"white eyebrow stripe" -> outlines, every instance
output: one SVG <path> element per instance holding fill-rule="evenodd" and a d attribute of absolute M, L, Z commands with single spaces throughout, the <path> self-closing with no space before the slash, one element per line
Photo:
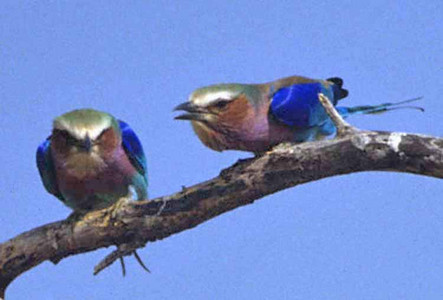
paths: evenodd
<path fill-rule="evenodd" d="M 73 127 L 68 123 L 61 121 L 55 123 L 55 128 L 61 130 L 65 130 L 71 134 L 74 137 L 80 140 L 84 139 L 88 133 L 90 139 L 94 140 L 97 139 L 100 134 L 105 130 L 111 126 L 111 122 L 109 121 L 104 122 L 99 126 L 75 126 Z"/>
<path fill-rule="evenodd" d="M 229 91 L 220 91 L 216 92 L 208 93 L 198 96 L 191 95 L 190 99 L 190 103 L 191 102 L 197 105 L 206 107 L 210 105 L 220 99 L 231 100 L 237 96 L 239 94 Z"/>
<path fill-rule="evenodd" d="M 72 134 L 76 136 L 79 139 L 84 139 L 88 133 L 90 139 L 93 140 L 97 139 L 99 135 L 103 132 L 104 128 L 102 127 L 95 127 L 91 128 L 81 127 L 75 127 L 73 130 Z"/>

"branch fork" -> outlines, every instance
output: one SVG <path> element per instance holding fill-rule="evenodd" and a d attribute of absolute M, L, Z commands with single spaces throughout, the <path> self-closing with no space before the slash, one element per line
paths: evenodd
<path fill-rule="evenodd" d="M 320 102 L 333 122 L 337 129 L 337 138 L 341 138 L 345 137 L 349 135 L 354 135 L 361 131 L 354 127 L 344 120 L 342 116 L 340 115 L 331 102 L 324 94 L 320 93 L 319 92 L 318 97 Z"/>

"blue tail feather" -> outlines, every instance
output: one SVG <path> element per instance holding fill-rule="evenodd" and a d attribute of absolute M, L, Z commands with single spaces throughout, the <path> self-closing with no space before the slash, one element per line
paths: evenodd
<path fill-rule="evenodd" d="M 341 116 L 345 118 L 353 114 L 373 114 L 382 113 L 393 110 L 402 109 L 413 109 L 423 111 L 425 110 L 421 107 L 417 106 L 402 106 L 404 104 L 420 100 L 424 97 L 415 98 L 403 101 L 392 103 L 386 103 L 372 106 L 368 105 L 364 106 L 348 107 L 335 107 Z M 336 133 L 336 128 L 334 124 L 329 117 L 323 124 L 319 126 L 317 130 L 319 135 L 323 136 L 327 136 Z"/>
<path fill-rule="evenodd" d="M 411 105 L 401 106 L 404 104 L 417 101 L 422 99 L 422 97 L 415 98 L 403 101 L 391 103 L 385 103 L 378 105 L 371 106 L 369 105 L 350 107 L 337 107 L 338 112 L 344 117 L 354 114 L 374 114 L 383 113 L 389 111 L 401 109 L 410 109 L 419 110 L 423 112 L 424 108 L 417 106 L 409 106 Z"/>

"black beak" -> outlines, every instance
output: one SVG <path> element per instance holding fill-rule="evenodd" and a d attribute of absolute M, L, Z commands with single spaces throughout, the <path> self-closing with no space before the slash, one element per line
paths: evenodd
<path fill-rule="evenodd" d="M 93 143 L 88 135 L 87 134 L 85 138 L 81 143 L 80 148 L 87 152 L 90 152 L 92 148 L 93 144 Z"/>
<path fill-rule="evenodd" d="M 207 115 L 209 112 L 204 108 L 198 106 L 190 102 L 185 102 L 181 104 L 180 104 L 174 108 L 174 111 L 183 111 L 187 112 L 173 118 L 176 120 L 184 120 L 203 121 L 207 121 Z"/>
<path fill-rule="evenodd" d="M 174 111 L 183 111 L 192 112 L 197 110 L 197 106 L 190 102 L 185 102 L 178 105 L 174 108 Z"/>

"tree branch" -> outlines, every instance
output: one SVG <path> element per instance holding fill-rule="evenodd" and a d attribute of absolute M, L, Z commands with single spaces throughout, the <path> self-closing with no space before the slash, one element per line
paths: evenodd
<path fill-rule="evenodd" d="M 4 297 L 4 293 L 9 283 L 22 273 L 47 260 L 55 263 L 68 256 L 86 252 L 113 245 L 130 244 L 142 247 L 148 242 L 160 240 L 171 235 L 194 227 L 216 216 L 281 190 L 301 184 L 332 176 L 364 171 L 386 171 L 405 172 L 443 178 L 443 138 L 392 132 L 368 132 L 358 131 L 349 125 L 337 122 L 338 131 L 344 124 L 353 130 L 347 130 L 336 139 L 281 146 L 259 157 L 239 161 L 231 167 L 222 171 L 218 177 L 182 190 L 172 195 L 125 205 L 116 212 L 110 208 L 89 213 L 77 221 L 65 220 L 45 225 L 26 232 L 0 245 L 0 298 Z M 331 112 L 331 108 L 326 106 L 327 112 Z"/>
<path fill-rule="evenodd" d="M 348 123 L 347 123 L 334 107 L 333 105 L 327 97 L 321 93 L 319 93 L 318 96 L 320 102 L 323 106 L 336 127 L 337 129 L 337 137 L 343 137 L 350 134 L 357 133 L 359 130 Z"/>

